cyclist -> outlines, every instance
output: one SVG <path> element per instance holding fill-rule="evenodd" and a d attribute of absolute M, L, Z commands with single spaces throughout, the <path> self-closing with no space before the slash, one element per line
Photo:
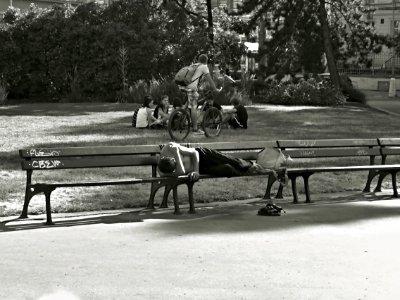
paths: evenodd
<path fill-rule="evenodd" d="M 220 90 L 216 88 L 216 86 L 210 74 L 210 71 L 207 64 L 208 62 L 208 56 L 204 54 L 201 54 L 198 59 L 198 66 L 192 77 L 192 81 L 186 88 L 188 96 L 188 107 L 190 108 L 193 127 L 193 132 L 203 134 L 205 133 L 198 129 L 198 124 L 197 107 L 198 103 L 197 103 L 199 96 L 198 89 L 200 81 L 203 76 L 209 84 L 212 90 L 219 92 Z"/>

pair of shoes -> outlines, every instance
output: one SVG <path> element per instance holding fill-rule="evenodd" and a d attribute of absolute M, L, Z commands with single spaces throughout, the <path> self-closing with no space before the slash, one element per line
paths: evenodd
<path fill-rule="evenodd" d="M 204 135 L 205 134 L 203 130 L 199 129 L 195 130 L 193 130 L 192 133 L 196 135 Z"/>
<path fill-rule="evenodd" d="M 285 214 L 286 213 L 283 209 L 283 208 L 274 204 L 270 203 L 268 203 L 265 207 L 261 208 L 258 212 L 258 215 L 267 216 L 281 216 L 281 215 L 282 210 Z"/>

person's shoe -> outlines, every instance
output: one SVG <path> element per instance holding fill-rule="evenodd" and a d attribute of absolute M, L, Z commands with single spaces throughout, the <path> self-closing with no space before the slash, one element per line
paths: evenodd
<path fill-rule="evenodd" d="M 205 133 L 203 130 L 199 129 L 195 130 L 193 130 L 192 133 L 196 135 L 204 135 Z"/>
<path fill-rule="evenodd" d="M 282 210 L 285 214 L 286 213 L 283 209 L 283 208 L 272 203 L 268 203 L 265 207 L 261 208 L 258 212 L 258 215 L 267 216 L 281 216 L 281 215 Z"/>

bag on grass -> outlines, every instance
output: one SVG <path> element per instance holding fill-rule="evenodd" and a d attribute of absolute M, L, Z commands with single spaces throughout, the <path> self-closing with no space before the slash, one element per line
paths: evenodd
<path fill-rule="evenodd" d="M 175 83 L 180 86 L 186 87 L 187 86 L 198 79 L 200 78 L 198 78 L 192 79 L 195 72 L 200 65 L 201 64 L 194 64 L 192 65 L 183 67 L 183 68 L 179 70 L 175 76 Z"/>
<path fill-rule="evenodd" d="M 257 161 L 258 164 L 267 169 L 278 170 L 287 167 L 287 163 L 290 158 L 285 156 L 280 149 L 272 148 L 266 148 L 258 154 Z"/>

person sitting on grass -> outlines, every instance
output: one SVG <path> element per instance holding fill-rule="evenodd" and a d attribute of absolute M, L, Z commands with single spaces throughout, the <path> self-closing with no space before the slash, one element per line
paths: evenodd
<path fill-rule="evenodd" d="M 153 114 L 154 118 L 155 118 L 160 121 L 160 127 L 165 127 L 168 122 L 170 114 L 169 113 L 169 98 L 167 95 L 163 95 L 159 104 L 155 109 Z"/>
<path fill-rule="evenodd" d="M 189 175 L 189 179 L 194 182 L 198 180 L 201 175 L 210 175 L 218 177 L 230 177 L 247 175 L 274 174 L 279 180 L 286 176 L 285 170 L 277 172 L 267 169 L 256 163 L 244 159 L 236 158 L 212 149 L 200 147 L 194 148 L 189 148 L 173 142 L 170 142 L 162 148 L 157 168 L 160 175 L 167 177 L 177 177 L 183 175 Z M 258 214 L 277 215 L 282 209 L 271 202 Z"/>
<path fill-rule="evenodd" d="M 184 104 L 183 106 L 181 99 L 179 97 L 175 97 L 173 100 L 173 110 L 175 110 L 180 108 L 184 108 Z"/>
<path fill-rule="evenodd" d="M 132 126 L 136 128 L 142 128 L 140 129 L 149 128 L 154 128 L 160 124 L 161 124 L 160 120 L 158 120 L 153 116 L 152 112 L 152 108 L 154 108 L 154 102 L 151 96 L 147 95 L 144 97 L 144 101 L 142 107 L 136 109 L 133 115 L 132 122 Z"/>
<path fill-rule="evenodd" d="M 227 121 L 230 126 L 235 129 L 247 129 L 248 115 L 246 108 L 240 103 L 240 99 L 238 97 L 234 97 L 233 99 L 232 97 L 231 103 L 233 106 L 233 108 L 228 110 L 223 110 L 226 114 L 224 121 Z"/>

